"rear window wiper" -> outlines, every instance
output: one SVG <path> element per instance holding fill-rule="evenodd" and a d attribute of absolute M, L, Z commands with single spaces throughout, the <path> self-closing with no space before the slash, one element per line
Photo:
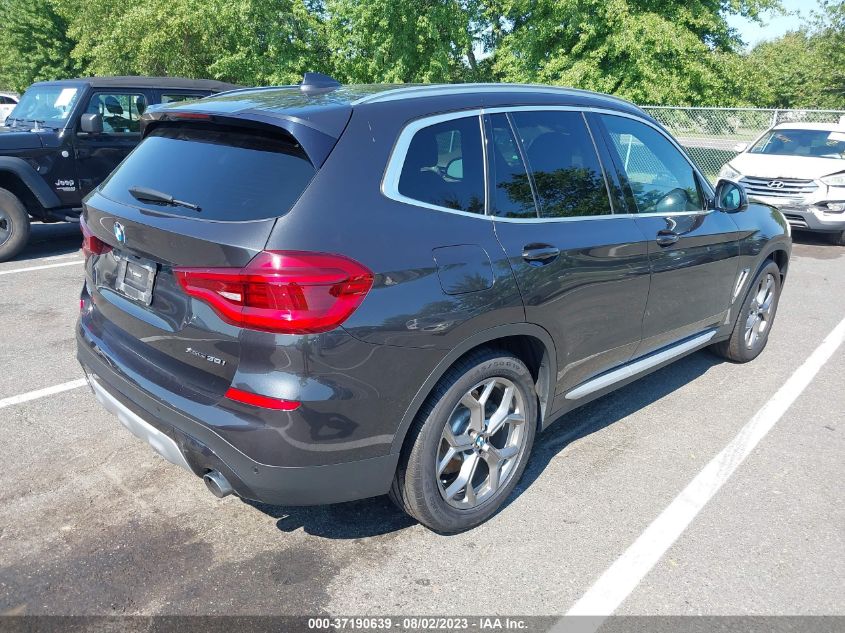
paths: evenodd
<path fill-rule="evenodd" d="M 174 206 L 179 206 L 191 209 L 198 212 L 201 212 L 201 207 L 193 203 L 175 199 L 172 195 L 145 187 L 133 186 L 128 189 L 129 193 L 135 198 L 140 201 L 159 203 Z"/>

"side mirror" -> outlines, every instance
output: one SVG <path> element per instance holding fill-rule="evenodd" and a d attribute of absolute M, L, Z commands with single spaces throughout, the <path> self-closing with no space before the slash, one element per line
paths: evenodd
<path fill-rule="evenodd" d="M 740 142 L 735 145 L 734 144 L 733 150 L 738 153 L 741 153 L 748 149 L 749 144 L 745 142 Z"/>
<path fill-rule="evenodd" d="M 744 188 L 736 182 L 725 179 L 720 179 L 716 186 L 715 193 L 715 209 L 721 211 L 730 213 L 742 211 L 747 208 L 749 204 L 747 194 Z"/>
<path fill-rule="evenodd" d="M 97 113 L 86 113 L 81 116 L 80 123 L 80 131 L 89 134 L 101 134 L 103 131 L 103 119 L 101 114 Z"/>
<path fill-rule="evenodd" d="M 446 175 L 451 178 L 458 180 L 463 179 L 463 163 L 462 158 L 457 158 L 450 161 L 447 166 L 446 171 Z"/>

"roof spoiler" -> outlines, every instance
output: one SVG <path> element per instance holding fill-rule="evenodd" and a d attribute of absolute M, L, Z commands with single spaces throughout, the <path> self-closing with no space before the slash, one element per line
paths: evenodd
<path fill-rule="evenodd" d="M 315 123 L 296 116 L 281 114 L 269 114 L 253 110 L 239 112 L 235 115 L 201 111 L 148 110 L 141 116 L 141 125 L 142 137 L 146 137 L 149 132 L 160 124 L 187 121 L 205 121 L 218 124 L 252 127 L 270 127 L 283 130 L 292 136 L 301 146 L 316 169 L 320 169 L 339 138 L 319 129 Z M 342 116 L 344 127 L 351 113 L 351 108 L 343 110 Z"/>

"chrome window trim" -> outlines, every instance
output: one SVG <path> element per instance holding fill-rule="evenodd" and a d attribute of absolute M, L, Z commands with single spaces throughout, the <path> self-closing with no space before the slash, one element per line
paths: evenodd
<path fill-rule="evenodd" d="M 552 218 L 506 218 L 489 215 L 489 181 L 487 153 L 487 140 L 484 129 L 483 116 L 487 114 L 506 113 L 524 111 L 568 111 L 587 112 L 629 118 L 653 128 L 674 146 L 706 187 L 709 194 L 714 195 L 711 185 L 679 144 L 657 125 L 639 116 L 613 109 L 575 106 L 534 105 L 530 106 L 507 106 L 458 110 L 436 115 L 425 116 L 407 123 L 402 129 L 389 157 L 380 187 L 383 195 L 389 199 L 414 206 L 479 219 L 497 222 L 526 223 L 546 223 L 601 220 L 644 217 L 674 217 L 712 214 L 713 209 L 663 213 L 634 213 Z M 481 214 L 452 209 L 413 199 L 399 193 L 398 185 L 407 152 L 414 134 L 425 127 L 460 118 L 467 118 L 477 116 L 480 128 L 484 164 L 485 212 Z"/>
<path fill-rule="evenodd" d="M 489 218 L 488 212 L 487 189 L 488 183 L 486 151 L 482 115 L 482 110 L 478 108 L 470 110 L 462 110 L 421 118 L 407 124 L 402 130 L 391 153 L 381 184 L 382 193 L 388 198 L 403 203 L 434 210 L 476 218 Z M 399 183 L 410 143 L 417 132 L 425 128 L 445 122 L 460 119 L 474 117 L 478 120 L 480 139 L 482 147 L 482 159 L 484 163 L 484 213 L 474 213 L 441 206 L 418 200 L 405 196 L 399 192 Z"/>

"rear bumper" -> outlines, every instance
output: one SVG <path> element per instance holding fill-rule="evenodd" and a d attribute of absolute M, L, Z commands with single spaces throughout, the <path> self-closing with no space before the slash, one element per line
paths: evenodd
<path fill-rule="evenodd" d="M 228 479 L 237 495 L 243 498 L 275 505 L 315 505 L 341 502 L 386 494 L 390 487 L 398 460 L 398 455 L 392 454 L 356 461 L 316 466 L 287 467 L 266 465 L 252 459 L 222 438 L 209 427 L 177 410 L 128 381 L 105 362 L 82 341 L 78 340 L 77 355 L 98 400 L 134 434 L 146 441 L 166 459 L 200 476 L 211 470 L 218 470 Z"/>

